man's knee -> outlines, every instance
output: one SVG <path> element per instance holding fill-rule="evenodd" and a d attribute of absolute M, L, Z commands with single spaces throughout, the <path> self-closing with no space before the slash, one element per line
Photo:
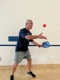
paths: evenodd
<path fill-rule="evenodd" d="M 18 63 L 14 62 L 13 66 L 17 67 L 18 65 Z"/>
<path fill-rule="evenodd" d="M 31 59 L 27 59 L 28 62 L 31 62 L 33 60 Z"/>

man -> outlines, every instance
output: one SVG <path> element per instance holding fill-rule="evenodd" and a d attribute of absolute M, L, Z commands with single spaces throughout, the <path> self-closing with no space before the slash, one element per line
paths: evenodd
<path fill-rule="evenodd" d="M 27 63 L 28 69 L 27 74 L 33 77 L 37 77 L 36 76 L 31 70 L 31 64 L 32 60 L 31 62 L 31 56 L 28 48 L 29 42 L 31 42 L 39 47 L 41 47 L 43 46 L 33 40 L 34 39 L 38 39 L 36 38 L 43 39 L 48 39 L 46 37 L 42 35 L 44 33 L 42 33 L 38 35 L 32 35 L 32 33 L 28 30 L 31 30 L 33 26 L 33 24 L 32 20 L 27 20 L 25 26 L 25 28 L 21 29 L 19 33 L 19 36 L 16 47 L 14 61 L 15 61 L 12 67 L 12 72 L 10 78 L 10 80 L 14 80 L 14 72 L 15 72 L 18 65 L 23 59 L 27 59 Z"/>

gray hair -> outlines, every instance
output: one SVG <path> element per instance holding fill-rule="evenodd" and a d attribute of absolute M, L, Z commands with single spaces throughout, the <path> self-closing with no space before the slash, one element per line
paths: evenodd
<path fill-rule="evenodd" d="M 30 19 L 28 19 L 25 24 L 25 25 L 31 21 L 32 23 L 32 20 Z"/>

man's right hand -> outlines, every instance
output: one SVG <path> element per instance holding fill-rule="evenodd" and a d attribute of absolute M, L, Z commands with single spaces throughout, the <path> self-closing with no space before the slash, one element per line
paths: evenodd
<path fill-rule="evenodd" d="M 47 41 L 47 37 L 46 37 L 42 35 L 43 33 L 43 32 L 39 34 L 38 37 L 38 38 L 42 39 L 46 39 Z"/>

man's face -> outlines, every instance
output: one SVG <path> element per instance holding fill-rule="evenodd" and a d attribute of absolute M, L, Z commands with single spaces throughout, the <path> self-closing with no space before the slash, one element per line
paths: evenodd
<path fill-rule="evenodd" d="M 29 30 L 32 29 L 33 25 L 33 22 L 32 21 L 28 21 L 28 23 L 26 25 Z"/>

